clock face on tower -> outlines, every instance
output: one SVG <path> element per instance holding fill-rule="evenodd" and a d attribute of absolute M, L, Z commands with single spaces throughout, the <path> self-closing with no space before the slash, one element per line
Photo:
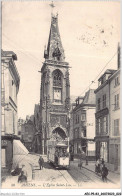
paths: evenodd
<path fill-rule="evenodd" d="M 61 102 L 61 89 L 54 89 L 54 101 L 57 102 Z"/>

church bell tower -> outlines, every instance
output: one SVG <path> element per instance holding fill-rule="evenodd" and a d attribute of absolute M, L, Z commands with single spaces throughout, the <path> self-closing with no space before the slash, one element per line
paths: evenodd
<path fill-rule="evenodd" d="M 70 91 L 69 70 L 69 65 L 65 60 L 64 50 L 62 44 L 58 26 L 58 15 L 56 15 L 56 16 L 52 14 L 51 19 L 51 24 L 48 42 L 47 48 L 45 48 L 44 53 L 44 59 L 45 59 L 41 69 L 41 84 L 40 99 L 41 119 L 42 141 L 42 152 L 43 154 L 47 154 L 48 141 L 49 140 L 54 137 L 55 138 L 60 140 L 60 139 L 64 140 L 68 137 L 69 133 L 68 128 L 68 116 L 70 108 Z"/>

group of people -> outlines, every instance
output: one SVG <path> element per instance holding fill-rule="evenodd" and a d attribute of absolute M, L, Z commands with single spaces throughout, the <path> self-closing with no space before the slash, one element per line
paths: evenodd
<path fill-rule="evenodd" d="M 101 162 L 99 158 L 96 162 L 95 167 L 95 171 L 98 175 L 100 173 L 102 177 L 103 182 L 106 181 L 107 182 L 108 171 L 107 167 L 106 167 L 103 159 L 102 158 Z"/>
<path fill-rule="evenodd" d="M 27 182 L 27 172 L 25 166 L 26 165 L 21 165 L 23 166 L 19 168 L 19 165 L 17 165 L 15 169 L 11 171 L 11 175 L 14 176 L 18 176 L 18 183 L 26 182 L 25 183 Z"/>
<path fill-rule="evenodd" d="M 22 169 L 18 178 L 18 183 L 23 183 L 23 182 L 27 183 L 27 173 L 26 169 L 24 165 L 22 165 Z M 40 170 L 43 169 L 44 165 L 44 160 L 41 155 L 40 155 L 38 163 L 39 163 L 40 169 Z"/>
<path fill-rule="evenodd" d="M 28 178 L 27 171 L 25 165 L 21 165 L 23 166 L 20 168 L 19 168 L 18 164 L 15 169 L 11 171 L 11 175 L 16 176 L 18 176 L 18 183 L 27 183 L 27 176 Z M 44 160 L 40 154 L 40 156 L 38 161 L 40 169 L 40 170 L 43 169 L 44 165 Z"/>
<path fill-rule="evenodd" d="M 103 182 L 105 181 L 107 182 L 108 171 L 107 166 L 106 168 L 103 158 L 102 160 L 98 159 L 96 162 L 95 167 L 95 171 L 96 173 L 101 175 L 102 177 Z M 13 175 L 19 175 L 18 178 L 18 183 L 22 183 L 25 182 L 26 184 L 27 180 L 27 172 L 25 168 L 25 165 L 22 165 L 22 168 L 20 172 L 20 169 L 18 167 L 10 173 Z M 38 161 L 40 168 L 40 170 L 42 170 L 44 166 L 44 158 L 43 160 L 42 156 L 40 156 Z M 81 165 L 81 162 L 80 163 Z"/>

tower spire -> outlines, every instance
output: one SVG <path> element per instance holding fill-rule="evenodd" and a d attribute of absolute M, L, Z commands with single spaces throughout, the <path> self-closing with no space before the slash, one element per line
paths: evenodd
<path fill-rule="evenodd" d="M 51 13 L 53 16 L 53 10 L 55 6 L 52 0 L 51 4 L 49 4 L 51 8 Z"/>
<path fill-rule="evenodd" d="M 58 25 L 58 14 L 55 15 L 57 16 L 53 15 L 51 17 L 51 24 L 49 36 L 47 48 L 47 50 L 45 50 L 44 54 L 44 58 L 51 60 L 53 60 L 64 61 L 65 59 L 64 50 L 62 44 L 60 35 Z"/>

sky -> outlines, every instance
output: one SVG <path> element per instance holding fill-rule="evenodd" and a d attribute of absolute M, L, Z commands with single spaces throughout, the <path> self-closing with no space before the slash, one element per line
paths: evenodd
<path fill-rule="evenodd" d="M 94 83 L 90 86 L 90 88 L 97 88 L 98 84 L 97 80 L 102 73 L 107 69 L 117 69 L 117 54 L 116 56 L 118 42 L 120 42 L 120 1 L 54 1 L 55 7 L 53 10 L 54 14 L 58 13 L 58 19 L 59 29 L 63 46 L 65 52 L 66 62 L 69 62 L 70 70 L 70 92 L 71 96 L 83 96 L 85 92 L 89 89 L 89 86 L 94 79 L 96 79 Z M 34 105 L 39 103 L 40 97 L 40 92 L 41 76 L 40 72 L 44 60 L 43 56 L 44 52 L 44 47 L 48 42 L 49 33 L 51 21 L 51 14 L 52 10 L 50 6 L 51 1 L 7 1 L 2 3 L 2 50 L 14 51 L 17 55 L 18 59 L 19 60 L 15 61 L 20 77 L 20 86 L 18 96 L 18 118 L 26 119 L 26 115 L 32 115 L 34 112 Z M 106 65 L 109 61 L 111 62 L 107 65 Z"/>

